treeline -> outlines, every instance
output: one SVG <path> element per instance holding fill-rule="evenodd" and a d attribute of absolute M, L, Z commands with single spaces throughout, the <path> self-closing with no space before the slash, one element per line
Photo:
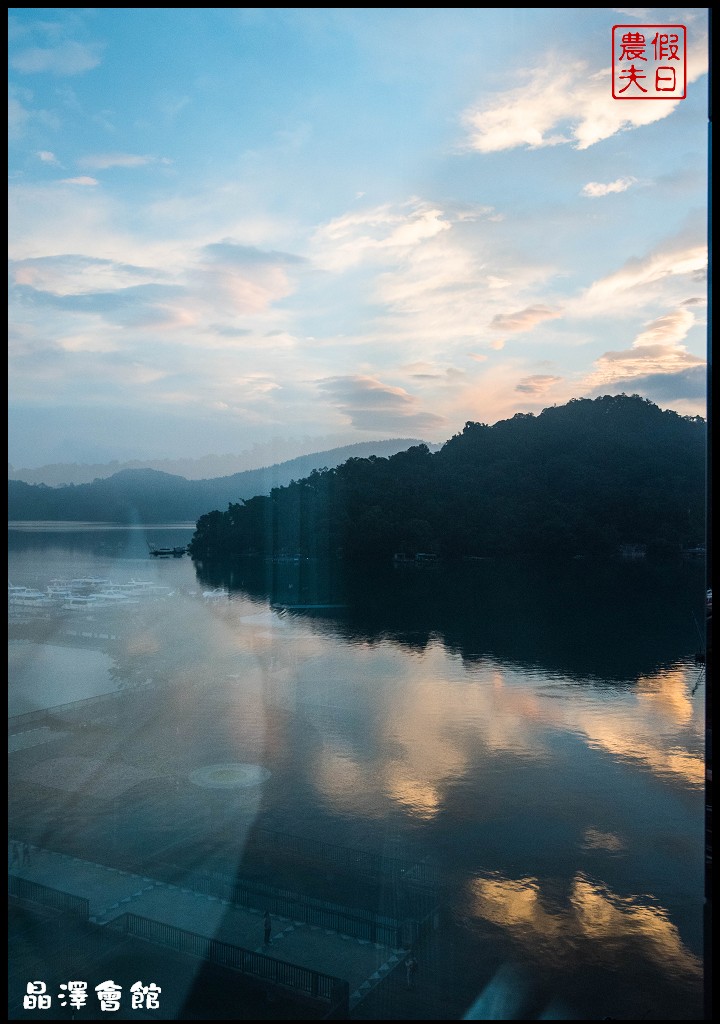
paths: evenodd
<path fill-rule="evenodd" d="M 220 559 L 243 554 L 296 554 L 313 557 L 343 557 L 348 560 L 383 560 L 399 554 L 433 553 L 445 558 L 543 554 L 588 554 L 614 552 L 624 544 L 645 544 L 650 552 L 673 552 L 705 542 L 705 421 L 663 410 L 635 394 L 571 400 L 567 405 L 546 409 L 540 415 L 520 414 L 492 426 L 470 422 L 435 454 L 422 444 L 388 458 L 352 458 L 336 468 L 317 470 L 301 480 L 200 517 L 190 550 L 196 559 Z"/>

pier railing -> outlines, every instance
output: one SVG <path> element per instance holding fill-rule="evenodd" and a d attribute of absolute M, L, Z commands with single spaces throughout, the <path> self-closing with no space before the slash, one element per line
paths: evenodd
<path fill-rule="evenodd" d="M 187 873 L 177 865 L 154 863 L 151 870 L 165 879 L 196 892 L 215 896 L 242 907 L 261 911 L 268 910 L 271 914 L 331 930 L 342 934 L 395 948 L 408 947 L 417 935 L 419 923 L 415 921 L 402 921 L 359 908 L 350 908 L 280 888 L 259 881 L 233 877 L 215 872 Z"/>
<path fill-rule="evenodd" d="M 8 732 L 10 733 L 51 720 L 61 715 L 96 706 L 105 703 L 109 704 L 124 691 L 110 691 L 110 692 L 46 708 L 39 709 L 21 714 L 8 717 Z"/>
<path fill-rule="evenodd" d="M 124 687 L 96 695 L 8 717 L 8 733 L 11 734 L 44 723 L 51 722 L 65 715 L 73 715 L 78 712 L 106 705 L 110 708 L 114 703 L 131 694 L 135 698 L 142 696 L 151 689 L 151 684 L 143 684 L 132 689 Z"/>
<path fill-rule="evenodd" d="M 313 970 L 183 929 L 134 914 L 128 913 L 113 921 L 112 926 L 125 934 L 161 945 L 182 953 L 187 953 L 239 972 L 257 981 L 287 989 L 297 995 L 324 1003 L 327 1011 L 323 1016 L 346 1017 L 349 1012 L 349 982 Z"/>
<path fill-rule="evenodd" d="M 83 918 L 87 920 L 89 916 L 89 900 L 84 898 L 13 875 L 8 875 L 8 895 Z"/>

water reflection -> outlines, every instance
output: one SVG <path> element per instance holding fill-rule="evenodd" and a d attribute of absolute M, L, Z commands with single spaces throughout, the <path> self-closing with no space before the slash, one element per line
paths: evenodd
<path fill-rule="evenodd" d="M 29 694 L 41 718 L 13 725 L 10 832 L 38 850 L 31 870 L 59 888 L 95 884 L 97 864 L 115 869 L 113 886 L 128 874 L 152 880 L 150 888 L 128 890 L 135 914 L 231 941 L 257 943 L 252 923 L 244 934 L 232 896 L 240 885 L 294 894 L 304 911 L 319 901 L 397 921 L 394 943 L 421 942 L 424 974 L 443 995 L 445 1017 L 461 1017 L 504 962 L 531 961 L 536 977 L 585 1017 L 629 1008 L 691 1016 L 697 1007 L 701 874 L 701 694 L 696 694 L 694 606 L 702 603 L 702 581 L 692 568 L 553 566 L 548 577 L 518 566 L 345 575 L 336 565 L 253 563 L 196 571 L 187 560 L 164 562 L 110 556 L 95 536 L 88 544 L 37 535 L 31 544 L 11 549 L 11 575 L 39 587 L 53 576 L 88 574 L 152 580 L 172 590 L 172 597 L 80 616 L 53 612 L 10 623 L 17 665 L 8 683 L 11 697 L 33 668 L 39 685 Z M 41 713 L 70 699 L 53 669 L 75 655 L 98 701 Z M 104 922 L 118 915 L 117 896 L 97 885 L 93 912 Z M 207 979 L 173 979 L 179 1007 Z M 389 1015 L 370 1001 L 357 1003 L 382 1019 L 415 1013 L 396 1000 Z M 190 891 L 172 902 L 163 895 L 170 883 Z M 607 1006 L 611 978 L 623 1006 Z"/>
<path fill-rule="evenodd" d="M 471 883 L 469 901 L 474 913 L 497 925 L 509 930 L 515 930 L 519 939 L 528 944 L 530 950 L 537 950 L 539 941 L 544 947 L 565 935 L 567 930 L 563 915 L 558 910 L 552 911 L 545 907 L 542 899 L 538 880 L 533 878 L 511 879 L 496 876 L 476 879 Z"/>
<path fill-rule="evenodd" d="M 671 728 L 693 723 L 694 705 L 687 688 L 687 675 L 684 671 L 667 668 L 651 676 L 640 676 L 637 681 L 638 703 L 650 707 L 659 725 L 665 720 L 665 724 Z M 703 670 L 698 669 L 698 674 Z"/>
<path fill-rule="evenodd" d="M 532 958 L 553 956 L 565 962 L 568 946 L 574 946 L 580 934 L 593 943 L 593 956 L 613 960 L 618 954 L 618 949 L 624 949 L 628 955 L 647 957 L 661 963 L 666 970 L 679 975 L 701 976 L 702 962 L 684 944 L 666 909 L 646 895 L 620 896 L 605 885 L 579 872 L 572 878 L 568 891 L 561 896 L 545 891 L 537 878 L 509 878 L 498 875 L 473 879 L 470 885 L 469 901 L 474 914 L 512 933 L 513 939 L 525 947 L 525 955 Z"/>
<path fill-rule="evenodd" d="M 595 828 L 587 828 L 584 834 L 582 847 L 592 850 L 596 849 L 612 852 L 620 852 L 626 848 L 625 842 L 618 836 L 611 833 L 602 832 Z"/>
<path fill-rule="evenodd" d="M 260 559 L 242 559 L 230 564 L 197 564 L 198 580 L 205 585 L 264 598 L 284 613 L 316 621 L 352 642 L 392 639 L 411 650 L 422 651 L 438 639 L 468 663 L 491 659 L 575 678 L 622 680 L 652 674 L 685 656 L 692 657 L 702 643 L 696 623 L 703 621 L 704 566 L 690 563 L 558 562 L 483 562 L 421 569 L 394 570 L 390 567 L 347 567 L 306 560 L 289 564 Z"/>
<path fill-rule="evenodd" d="M 700 976 L 702 971 L 701 959 L 690 952 L 681 940 L 678 930 L 670 921 L 667 910 L 647 897 L 638 895 L 621 897 L 602 884 L 578 874 L 573 881 L 571 901 L 578 925 L 582 932 L 596 943 L 614 946 L 630 945 L 635 940 L 639 940 L 645 954 L 663 964 L 664 968 L 674 973 Z"/>

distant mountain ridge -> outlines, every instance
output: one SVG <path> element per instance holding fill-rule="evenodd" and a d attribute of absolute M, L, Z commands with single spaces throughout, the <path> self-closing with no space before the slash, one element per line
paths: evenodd
<path fill-rule="evenodd" d="M 424 442 L 416 438 L 397 438 L 351 444 L 342 444 L 342 437 L 328 436 L 302 441 L 277 440 L 237 454 L 210 454 L 195 458 L 138 459 L 129 461 L 116 460 L 105 463 L 54 463 L 32 468 L 21 468 L 8 463 L 8 480 L 18 480 L 30 484 L 43 484 L 54 487 L 93 482 L 98 479 L 105 479 L 125 470 L 152 469 L 193 480 L 217 478 L 281 463 L 306 455 L 311 456 L 318 452 L 330 452 L 336 448 L 349 453 L 342 458 L 351 457 L 356 448 L 360 458 L 369 453 L 381 453 L 378 446 L 388 445 L 397 447 L 382 454 L 390 454 Z"/>
<path fill-rule="evenodd" d="M 8 481 L 8 519 L 17 521 L 44 520 L 127 523 L 152 523 L 176 521 L 195 521 L 210 509 L 225 509 L 229 504 L 261 494 L 269 494 L 272 488 L 284 486 L 319 469 L 335 467 L 350 458 L 388 457 L 419 443 L 411 439 L 393 439 L 374 442 L 361 442 L 303 456 L 266 467 L 209 479 L 195 480 L 149 468 L 125 468 L 106 478 L 87 483 L 55 487 L 16 480 Z"/>

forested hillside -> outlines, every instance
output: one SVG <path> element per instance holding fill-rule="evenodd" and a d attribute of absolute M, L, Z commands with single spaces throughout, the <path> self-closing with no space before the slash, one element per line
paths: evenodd
<path fill-rule="evenodd" d="M 469 422 L 434 455 L 423 444 L 387 458 L 350 459 L 336 468 L 313 472 L 302 480 L 200 517 L 190 550 L 195 558 L 218 559 L 241 554 L 286 554 L 368 560 L 389 558 L 396 553 L 428 552 L 447 557 L 553 553 L 582 554 L 616 551 L 621 544 L 643 544 L 651 551 L 670 552 L 704 542 L 705 421 L 682 416 L 634 395 L 571 400 L 567 405 L 547 409 L 538 415 L 520 414 L 492 426 Z"/>

